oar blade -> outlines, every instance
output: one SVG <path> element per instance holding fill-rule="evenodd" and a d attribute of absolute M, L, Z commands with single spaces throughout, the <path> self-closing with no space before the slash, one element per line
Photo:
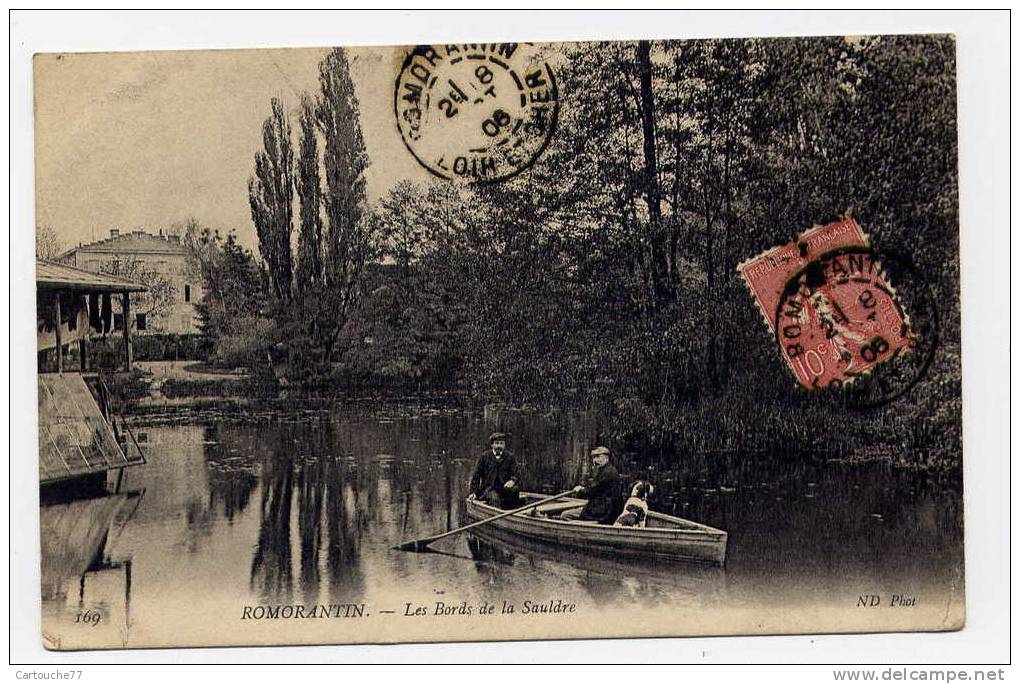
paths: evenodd
<path fill-rule="evenodd" d="M 407 551 L 421 553 L 429 552 L 432 550 L 427 546 L 434 540 L 430 539 L 426 539 L 422 540 L 414 540 L 402 543 L 394 547 L 395 550 Z"/>

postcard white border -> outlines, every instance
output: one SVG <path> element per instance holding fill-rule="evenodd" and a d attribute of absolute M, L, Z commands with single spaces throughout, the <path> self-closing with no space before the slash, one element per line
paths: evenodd
<path fill-rule="evenodd" d="M 188 13 L 39 13 L 16 11 L 10 17 L 10 272 L 10 434 L 11 662 L 49 663 L 364 662 L 692 662 L 696 663 L 1003 662 L 1009 655 L 1009 387 L 1005 382 L 1010 360 L 1008 319 L 1009 265 L 1009 15 L 1000 13 L 912 11 L 822 12 L 596 12 L 407 12 L 338 14 L 298 12 Z M 34 52 L 277 47 L 417 43 L 462 40 L 552 40 L 899 33 L 952 32 L 958 37 L 958 63 L 964 406 L 967 627 L 955 633 L 711 638 L 422 645 L 219 649 L 53 653 L 42 649 L 40 634 L 35 375 L 33 275 L 33 153 L 31 57 Z"/>

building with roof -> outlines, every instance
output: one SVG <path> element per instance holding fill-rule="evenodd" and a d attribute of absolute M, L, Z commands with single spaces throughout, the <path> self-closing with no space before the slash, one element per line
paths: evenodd
<path fill-rule="evenodd" d="M 131 294 L 142 297 L 147 290 L 143 284 L 121 277 L 95 273 L 37 258 L 36 262 L 37 308 L 37 344 L 40 371 L 51 369 L 61 373 L 65 368 L 65 358 L 76 343 L 80 347 L 78 355 L 84 372 L 87 356 L 83 348 L 93 337 L 105 337 L 116 329 L 113 322 L 118 315 L 123 322 L 125 316 L 131 317 Z M 125 370 L 130 369 L 131 362 L 130 329 L 120 325 L 120 330 L 124 340 Z M 115 305 L 113 297 L 118 297 L 121 301 Z"/>
<path fill-rule="evenodd" d="M 94 273 L 60 264 L 36 259 L 37 339 L 39 382 L 39 410 L 40 484 L 46 486 L 69 485 L 79 490 L 94 489 L 103 484 L 109 472 L 144 463 L 144 455 L 122 421 L 118 422 L 109 405 L 109 391 L 99 373 L 90 373 L 88 346 L 91 341 L 111 334 L 114 308 L 120 308 L 122 320 L 130 318 L 132 294 L 143 296 L 146 286 L 123 278 Z M 122 328 L 124 370 L 130 370 L 132 363 L 131 326 Z M 78 368 L 68 361 L 75 354 Z"/>
<path fill-rule="evenodd" d="M 139 297 L 134 314 L 128 325 L 139 334 L 164 333 L 189 334 L 199 332 L 199 319 L 194 305 L 201 299 L 201 278 L 179 236 L 160 230 L 155 234 L 140 230 L 124 232 L 112 228 L 109 237 L 70 249 L 58 258 L 61 263 L 95 273 L 116 274 L 144 282 L 149 288 L 149 292 Z M 123 320 L 114 318 L 115 330 L 123 326 Z"/>

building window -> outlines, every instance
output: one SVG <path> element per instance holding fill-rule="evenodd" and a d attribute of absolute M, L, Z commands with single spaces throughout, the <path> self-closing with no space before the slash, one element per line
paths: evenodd
<path fill-rule="evenodd" d="M 123 314 L 115 313 L 113 323 L 113 330 L 122 330 L 124 326 Z"/>
<path fill-rule="evenodd" d="M 136 328 L 138 331 L 142 331 L 146 330 L 147 326 L 146 318 L 146 314 L 142 313 L 138 313 L 136 316 Z"/>
<path fill-rule="evenodd" d="M 191 289 L 189 284 L 184 284 L 184 298 L 185 302 L 191 302 Z"/>

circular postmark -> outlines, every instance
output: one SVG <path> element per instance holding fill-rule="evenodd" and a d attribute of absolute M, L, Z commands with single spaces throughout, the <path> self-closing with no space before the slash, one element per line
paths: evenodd
<path fill-rule="evenodd" d="M 828 252 L 809 262 L 786 282 L 775 313 L 775 330 L 782 353 L 801 386 L 813 389 L 839 388 L 841 400 L 850 405 L 861 407 L 879 406 L 904 395 L 924 376 L 933 361 L 938 342 L 938 316 L 934 297 L 909 260 L 901 255 L 881 254 L 864 247 L 847 247 Z"/>
<path fill-rule="evenodd" d="M 413 49 L 404 61 L 395 85 L 394 111 L 398 128 L 408 150 L 430 173 L 445 179 L 458 179 L 474 183 L 492 182 L 507 179 L 529 168 L 547 147 L 556 126 L 559 107 L 559 97 L 554 73 L 532 43 L 494 43 L 483 44 L 422 45 Z"/>

